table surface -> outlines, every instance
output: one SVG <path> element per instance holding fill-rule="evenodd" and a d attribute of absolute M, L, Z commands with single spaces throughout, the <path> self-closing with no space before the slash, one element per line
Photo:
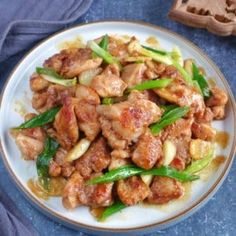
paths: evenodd
<path fill-rule="evenodd" d="M 176 32 L 190 40 L 198 46 L 216 63 L 227 79 L 235 96 L 236 90 L 234 86 L 236 75 L 235 77 L 236 68 L 236 37 L 219 37 L 211 34 L 204 30 L 191 28 L 172 21 L 167 17 L 167 13 L 171 6 L 172 1 L 151 0 L 118 0 L 114 1 L 108 0 L 94 0 L 93 4 L 85 16 L 79 19 L 76 23 L 89 22 L 107 19 L 140 20 L 164 27 Z M 187 219 L 169 228 L 158 231 L 151 235 L 169 235 L 173 236 L 178 235 L 186 236 L 195 235 L 221 235 L 230 236 L 235 235 L 236 225 L 236 177 L 235 173 L 236 169 L 236 162 L 234 162 L 230 172 L 223 185 L 211 200 L 202 208 L 196 213 Z M 1 178 L 0 185 L 1 190 L 7 192 L 22 212 L 32 223 L 41 235 L 58 235 L 87 235 L 73 230 L 53 221 L 45 216 L 29 204 L 16 187 L 5 170 L 1 158 L 0 160 L 0 174 Z M 1 87 L 14 64 L 22 57 L 22 53 L 10 59 L 7 64 L 2 64 L 0 67 L 1 78 L 0 83 Z M 8 64 L 12 65 L 9 68 Z"/>

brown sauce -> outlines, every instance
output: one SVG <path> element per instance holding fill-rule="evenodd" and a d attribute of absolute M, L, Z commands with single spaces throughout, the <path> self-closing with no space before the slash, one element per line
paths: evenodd
<path fill-rule="evenodd" d="M 159 42 L 158 41 L 154 36 L 151 36 L 146 39 L 146 43 L 153 45 L 159 46 Z"/>
<path fill-rule="evenodd" d="M 85 43 L 84 45 L 82 38 L 79 36 L 77 37 L 73 40 L 71 40 L 65 41 L 59 44 L 58 47 L 61 50 L 66 49 L 79 48 L 83 48 L 85 47 Z"/>
<path fill-rule="evenodd" d="M 90 208 L 90 213 L 96 218 L 100 218 L 101 217 L 103 212 L 104 212 L 105 208 L 104 207 L 101 207 L 97 208 Z"/>
<path fill-rule="evenodd" d="M 48 194 L 42 187 L 39 183 L 39 182 L 32 179 L 29 179 L 27 183 L 27 185 L 33 194 L 39 198 L 46 200 L 48 200 L 49 196 Z"/>
<path fill-rule="evenodd" d="M 57 197 L 62 196 L 63 190 L 66 184 L 66 180 L 65 179 L 61 177 L 56 177 L 58 178 L 52 178 L 50 179 L 49 190 L 45 190 L 38 180 L 29 179 L 27 183 L 27 185 L 32 192 L 39 198 L 46 200 L 48 200 L 50 196 Z"/>
<path fill-rule="evenodd" d="M 208 80 L 208 84 L 212 87 L 216 86 L 216 82 L 214 78 L 209 78 Z"/>
<path fill-rule="evenodd" d="M 201 171 L 200 176 L 203 181 L 207 181 L 211 176 L 213 174 L 217 171 L 220 166 L 220 165 L 224 163 L 226 159 L 225 156 L 221 155 L 217 156 L 213 159 L 213 160 L 210 165 Z"/>
<path fill-rule="evenodd" d="M 227 147 L 229 139 L 229 134 L 226 132 L 222 131 L 218 131 L 215 138 L 215 142 L 222 148 L 223 148 L 223 149 Z"/>

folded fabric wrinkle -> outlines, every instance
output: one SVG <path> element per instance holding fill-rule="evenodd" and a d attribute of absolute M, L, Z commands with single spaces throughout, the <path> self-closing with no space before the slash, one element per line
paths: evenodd
<path fill-rule="evenodd" d="M 92 3 L 92 0 L 43 0 L 39 1 L 35 0 L 25 0 L 21 1 L 17 0 L 0 0 L 0 7 L 1 18 L 0 27 L 0 63 L 11 56 L 24 50 L 31 47 L 36 42 L 61 29 L 72 24 L 89 9 Z"/>

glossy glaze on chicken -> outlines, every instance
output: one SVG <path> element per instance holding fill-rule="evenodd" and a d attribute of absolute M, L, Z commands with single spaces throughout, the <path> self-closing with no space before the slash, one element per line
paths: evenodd
<path fill-rule="evenodd" d="M 33 73 L 30 79 L 30 87 L 33 93 L 32 100 L 32 106 L 39 114 L 56 107 L 61 107 L 52 122 L 40 127 L 18 129 L 14 134 L 16 142 L 25 160 L 36 160 L 45 147 L 45 140 L 48 136 L 57 141 L 60 145 L 55 154 L 49 161 L 48 172 L 48 179 L 62 177 L 67 181 L 62 194 L 62 202 L 65 208 L 73 209 L 81 205 L 89 206 L 93 208 L 110 206 L 118 200 L 128 206 L 136 204 L 143 201 L 155 204 L 163 204 L 180 197 L 184 195 L 184 188 L 178 179 L 161 175 L 135 175 L 110 182 L 97 184 L 87 184 L 88 180 L 99 177 L 112 170 L 132 164 L 145 170 L 167 166 L 172 169 L 183 171 L 194 161 L 203 159 L 208 147 L 214 140 L 217 131 L 212 127 L 211 122 L 216 119 L 225 119 L 225 106 L 228 100 L 227 94 L 221 89 L 216 86 L 210 87 L 210 95 L 205 98 L 198 87 L 186 80 L 181 70 L 172 63 L 165 63 L 136 49 L 137 38 L 133 37 L 125 42 L 109 35 L 108 39 L 108 45 L 103 49 L 115 58 L 114 63 L 108 63 L 104 57 L 92 49 L 89 45 L 84 48 L 75 48 L 65 49 L 45 60 L 43 67 L 52 69 L 65 80 L 76 79 L 77 83 L 71 86 L 64 86 L 55 82 L 50 82 L 45 74 Z M 153 124 L 158 123 L 170 105 L 176 105 L 175 107 L 188 107 L 188 112 L 178 119 L 162 128 L 159 133 L 153 133 L 151 128 Z M 150 89 L 135 89 L 135 86 L 148 81 L 164 79 L 172 79 L 168 85 Z M 80 141 L 86 139 L 87 149 L 77 156 L 75 151 L 71 160 L 71 154 Z M 192 77 L 190 67 L 192 60 L 185 60 L 183 65 L 179 60 L 181 68 Z M 30 113 L 25 116 L 25 120 L 29 120 L 37 115 Z M 109 104 L 105 103 L 104 97 L 112 100 Z M 94 40 L 102 47 L 99 43 L 103 38 Z"/>

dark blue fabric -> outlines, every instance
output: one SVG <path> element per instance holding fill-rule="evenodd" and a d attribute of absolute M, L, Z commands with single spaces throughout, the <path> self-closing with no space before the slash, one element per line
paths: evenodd
<path fill-rule="evenodd" d="M 1 82 L 3 82 L 4 75 L 8 74 L 8 70 L 11 69 L 11 59 L 10 57 L 30 48 L 34 44 L 41 39 L 46 37 L 56 31 L 73 23 L 82 15 L 87 11 L 93 0 L 0 0 L 0 13 L 1 17 L 0 24 L 0 62 L 2 62 L 1 67 Z M 4 192 L 0 185 L 0 236 L 34 236 L 38 234 L 30 223 L 17 208 L 10 199 Z"/>
<path fill-rule="evenodd" d="M 13 55 L 32 46 L 37 41 L 58 30 L 71 24 L 87 11 L 93 0 L 9 0 L 0 0 L 0 12 L 1 16 L 0 27 L 0 62 Z"/>
<path fill-rule="evenodd" d="M 7 195 L 0 192 L 0 235 L 5 236 L 35 236 L 39 235 L 28 220 L 27 220 L 17 208 Z"/>

